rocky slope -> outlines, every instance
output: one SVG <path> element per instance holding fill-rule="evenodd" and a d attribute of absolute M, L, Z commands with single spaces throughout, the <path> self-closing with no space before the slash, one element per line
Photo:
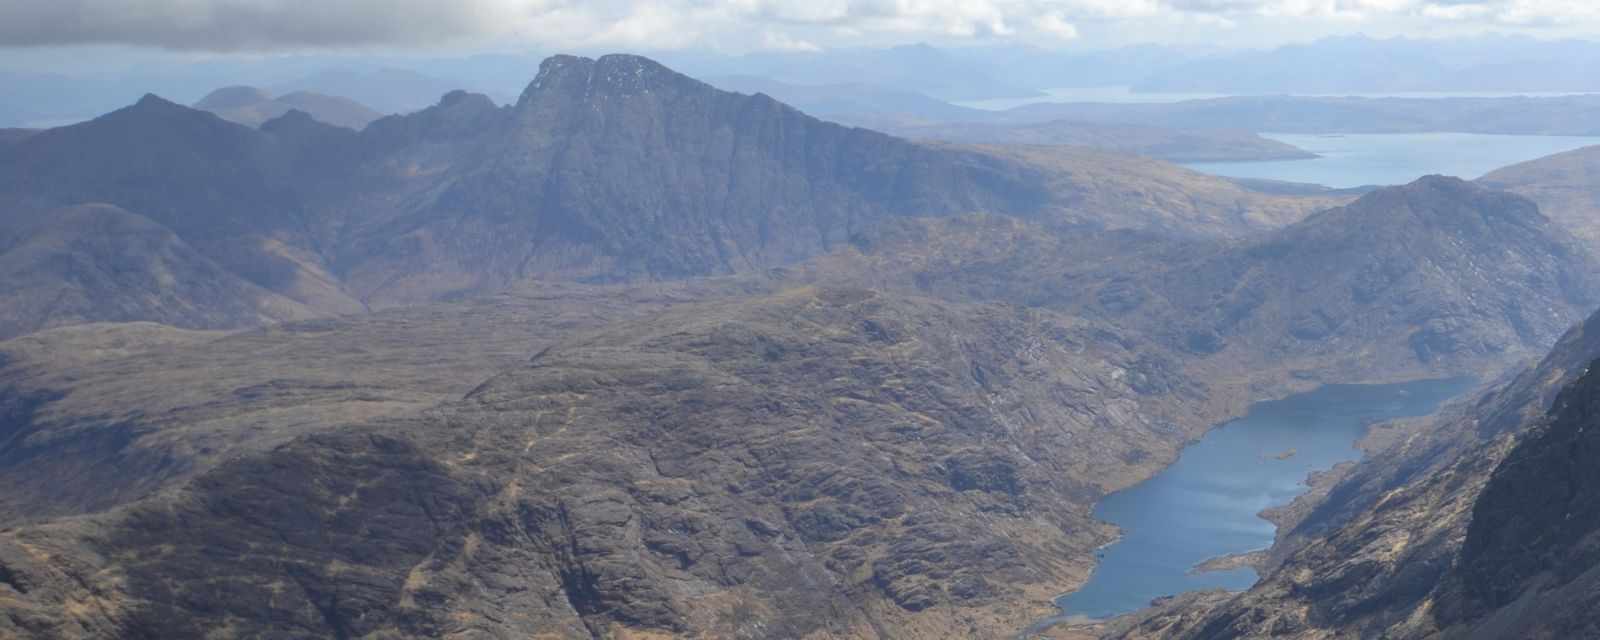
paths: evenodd
<path fill-rule="evenodd" d="M 1095 548 L 1113 534 L 1089 516 L 1095 499 L 1152 474 L 1188 440 L 1256 399 L 1315 381 L 1488 367 L 1521 351 L 1475 349 L 1489 337 L 1517 334 L 1497 296 L 1517 294 L 1563 314 L 1585 290 L 1582 252 L 1566 253 L 1528 202 L 1454 181 L 1431 178 L 1247 241 L 1177 239 L 1169 234 L 1084 228 L 1070 232 L 1004 215 L 896 220 L 854 235 L 846 248 L 788 269 L 663 284 L 525 286 L 502 296 L 276 326 L 229 336 L 113 324 L 51 330 L 1 345 L 0 497 L 0 629 L 24 637 L 184 636 L 202 627 L 245 638 L 275 628 L 306 635 L 629 637 L 995 637 L 1015 632 L 1049 611 L 1048 599 L 1087 577 Z M 1278 313 L 1307 291 L 1338 308 L 1343 352 L 1298 345 Z M 1157 331 L 1177 318 L 1214 328 L 1208 301 L 1240 295 L 1260 299 L 1211 351 L 1185 331 Z M 1472 316 L 1454 350 L 1397 348 L 1389 335 L 1423 327 L 1440 309 Z M 1372 297 L 1338 293 L 1374 262 L 1392 267 Z M 427 142 L 442 126 L 472 121 L 457 115 L 422 128 L 403 118 L 381 125 Z M 1195 296 L 1187 286 L 1215 286 L 1212 296 Z M 1362 304 L 1400 308 L 1386 316 Z"/>
<path fill-rule="evenodd" d="M 0 628 L 23 637 L 172 636 L 219 629 L 243 638 L 271 629 L 313 635 L 536 637 L 927 637 L 993 637 L 1041 614 L 1049 597 L 1086 576 L 1090 551 L 1111 533 L 1088 517 L 1093 500 L 1148 473 L 1223 410 L 1169 367 L 1160 349 L 1065 316 L 1007 306 L 958 304 L 850 288 L 781 288 L 773 293 L 690 305 L 540 348 L 540 339 L 508 330 L 506 342 L 472 340 L 493 352 L 516 346 L 539 348 L 533 358 L 424 413 L 411 408 L 423 379 L 471 380 L 471 367 L 511 355 L 412 362 L 441 351 L 428 343 L 361 367 L 372 340 L 417 340 L 416 311 L 389 313 L 389 338 L 297 325 L 147 354 L 95 362 L 107 376 L 58 398 L 17 392 L 61 379 L 28 370 L 27 350 L 17 351 L 4 470 L 12 529 L 0 535 Z M 200 378 L 163 365 L 142 380 L 127 417 L 105 416 L 99 425 L 64 418 L 113 397 L 114 369 L 149 365 L 150 358 L 211 359 L 220 351 L 278 370 L 271 383 L 237 387 L 225 404 L 214 391 L 148 395 L 198 378 L 226 387 L 244 382 L 221 361 Z M 317 366 L 289 353 L 346 343 Z M 370 371 L 342 386 L 317 379 L 340 371 Z M 49 511 L 97 516 L 40 520 Z M 539 325 L 500 318 L 480 326 Z"/>
<path fill-rule="evenodd" d="M 1501 189 L 1522 195 L 1538 203 L 1543 212 L 1585 242 L 1589 247 L 1600 249 L 1600 202 L 1600 158 L 1600 148 L 1588 147 L 1502 168 L 1483 176 L 1478 182 L 1492 188 Z"/>
<path fill-rule="evenodd" d="M 853 250 L 817 267 L 831 278 L 856 274 L 870 285 L 914 288 L 932 295 L 1049 307 L 1133 329 L 1186 356 L 1184 361 L 1214 370 L 1213 376 L 1259 375 L 1263 380 L 1361 380 L 1376 377 L 1486 371 L 1541 353 L 1599 300 L 1594 259 L 1526 200 L 1450 178 L 1428 177 L 1406 186 L 1381 190 L 1258 238 L 1233 242 L 1188 242 L 1146 233 L 1049 233 L 1025 222 L 988 217 L 905 222 L 859 236 Z"/>
<path fill-rule="evenodd" d="M 315 317 L 315 311 L 236 276 L 209 259 L 167 229 L 145 217 L 108 205 L 88 205 L 47 211 L 37 223 L 8 229 L 0 246 L 0 320 L 0 339 L 60 326 L 92 322 L 154 321 L 180 328 L 203 329 L 233 328 Z"/>

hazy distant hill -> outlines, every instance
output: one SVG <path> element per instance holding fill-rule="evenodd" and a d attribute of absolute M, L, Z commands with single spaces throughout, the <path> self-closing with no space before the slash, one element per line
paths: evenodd
<path fill-rule="evenodd" d="M 383 115 L 352 100 L 345 98 L 303 91 L 285 94 L 274 98 L 264 90 L 252 87 L 237 86 L 218 89 L 193 105 L 197 109 L 214 113 L 228 120 L 252 127 L 257 127 L 292 110 L 303 111 L 319 121 L 338 126 L 359 130 Z"/>
<path fill-rule="evenodd" d="M 462 83 L 406 69 L 386 68 L 367 71 L 339 70 L 326 70 L 293 80 L 275 84 L 269 89 L 279 95 L 306 92 L 347 98 L 384 114 L 404 113 L 423 108 L 433 103 L 445 93 L 466 88 Z"/>

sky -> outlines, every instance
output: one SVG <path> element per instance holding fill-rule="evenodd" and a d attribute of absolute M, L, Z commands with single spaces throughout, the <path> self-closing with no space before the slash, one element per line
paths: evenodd
<path fill-rule="evenodd" d="M 1200 46 L 1265 47 L 1335 35 L 1438 37 L 1491 33 L 1519 34 L 1545 38 L 1600 38 L 1600 0 L 653 0 L 0 0 L 0 57 L 44 62 L 71 48 L 131 48 L 193 57 L 336 51 L 406 51 L 461 52 L 532 50 L 701 50 L 717 52 L 800 51 L 924 42 L 948 46 L 1014 44 L 1051 48 L 1103 48 L 1142 43 Z"/>

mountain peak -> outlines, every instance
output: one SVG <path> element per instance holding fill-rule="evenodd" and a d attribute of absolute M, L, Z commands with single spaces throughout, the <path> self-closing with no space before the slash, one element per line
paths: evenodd
<path fill-rule="evenodd" d="M 204 110 L 227 109 L 242 107 L 272 100 L 272 96 L 262 89 L 250 86 L 231 86 L 216 89 L 194 104 L 195 108 Z"/>
<path fill-rule="evenodd" d="M 319 126 L 330 126 L 316 120 L 312 115 L 302 110 L 291 108 L 280 116 L 266 121 L 260 126 L 260 130 L 269 132 Z"/>
<path fill-rule="evenodd" d="M 541 63 L 539 73 L 523 93 L 518 102 L 519 106 L 527 104 L 537 96 L 546 93 L 574 95 L 636 95 L 671 86 L 710 86 L 674 71 L 650 58 L 628 54 L 609 54 L 596 59 L 567 55 L 552 56 Z"/>
<path fill-rule="evenodd" d="M 211 114 L 173 102 L 149 92 L 134 104 L 102 116 L 96 120 L 103 120 L 110 119 L 115 121 L 127 118 L 187 118 L 188 114 L 210 116 Z"/>
<path fill-rule="evenodd" d="M 1391 219 L 1401 211 L 1417 222 L 1429 225 L 1469 225 L 1484 230 L 1495 225 L 1508 224 L 1520 227 L 1541 227 L 1548 222 L 1535 203 L 1519 195 L 1496 190 L 1455 177 L 1440 175 L 1427 175 L 1408 184 L 1382 188 L 1367 194 L 1350 205 L 1315 215 L 1314 219 L 1340 219 L 1347 223 L 1349 218 L 1372 218 L 1373 223 Z"/>
<path fill-rule="evenodd" d="M 153 93 L 147 93 L 137 102 L 132 106 L 141 110 L 160 109 L 183 108 L 179 104 L 172 102 Z"/>

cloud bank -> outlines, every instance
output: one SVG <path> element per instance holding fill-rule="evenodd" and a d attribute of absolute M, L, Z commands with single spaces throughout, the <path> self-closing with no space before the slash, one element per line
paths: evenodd
<path fill-rule="evenodd" d="M 1045 44 L 1069 41 L 1089 30 L 1116 26 L 1128 30 L 1147 24 L 1227 28 L 1241 22 L 1334 22 L 1357 26 L 1392 19 L 1515 28 L 1536 28 L 1600 22 L 1600 2 L 1586 0 L 448 0 L 6 0 L 0 3 L 0 47 L 118 44 L 180 50 L 237 51 L 388 46 L 415 47 L 488 40 L 515 41 L 536 46 L 811 50 L 877 38 L 1003 40 Z"/>

